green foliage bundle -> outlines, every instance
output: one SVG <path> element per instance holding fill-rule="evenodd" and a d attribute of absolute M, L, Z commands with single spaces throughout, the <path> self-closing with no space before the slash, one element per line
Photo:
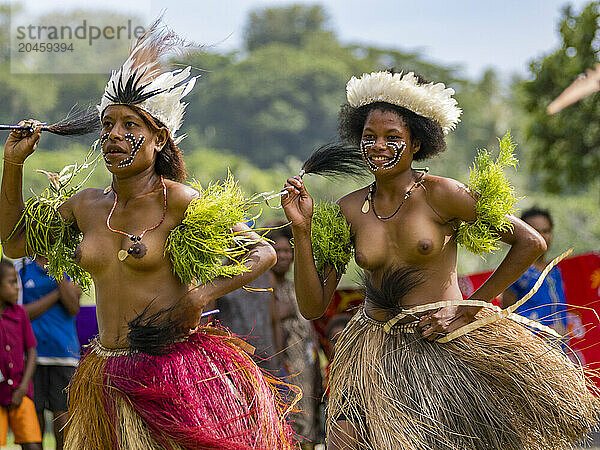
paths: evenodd
<path fill-rule="evenodd" d="M 85 292 L 89 293 L 92 283 L 91 275 L 77 264 L 74 259 L 76 246 L 82 241 L 82 234 L 64 221 L 65 228 L 61 236 L 57 241 L 57 244 L 53 246 L 48 256 L 48 265 L 47 267 L 48 273 L 60 281 L 65 273 Z"/>
<path fill-rule="evenodd" d="M 87 293 L 92 283 L 90 275 L 76 264 L 74 256 L 77 245 L 81 242 L 82 235 L 71 223 L 64 220 L 59 212 L 59 207 L 79 190 L 94 170 L 98 157 L 94 157 L 95 142 L 82 165 L 76 164 L 69 165 L 62 169 L 60 173 L 54 173 L 38 170 L 48 176 L 51 185 L 41 195 L 37 195 L 27 200 L 23 214 L 7 240 L 18 230 L 24 227 L 25 233 L 25 251 L 30 256 L 41 255 L 47 257 L 48 261 L 47 271 L 58 281 L 62 281 L 64 272 Z M 84 169 L 90 169 L 84 180 L 75 185 L 74 180 Z"/>
<path fill-rule="evenodd" d="M 247 213 L 254 204 L 254 198 L 246 199 L 237 182 L 229 175 L 226 180 L 209 184 L 204 190 L 198 182 L 192 182 L 192 186 L 199 191 L 199 196 L 191 201 L 185 212 L 182 222 L 170 232 L 165 245 L 165 254 L 169 255 L 173 267 L 173 271 L 185 285 L 193 282 L 200 284 L 208 282 L 218 277 L 231 277 L 245 272 L 250 269 L 245 265 L 248 248 L 249 241 L 240 233 L 232 231 L 232 227 L 238 223 L 248 221 Z"/>
<path fill-rule="evenodd" d="M 324 201 L 315 206 L 311 227 L 311 238 L 313 254 L 317 270 L 322 279 L 325 277 L 324 271 L 327 266 L 335 269 L 339 277 L 346 271 L 346 267 L 353 255 L 353 248 L 350 230 L 350 227 L 341 212 L 338 204 Z"/>
<path fill-rule="evenodd" d="M 515 144 L 513 143 L 509 131 L 499 141 L 500 152 L 496 160 L 492 160 L 491 154 L 486 150 L 479 150 L 469 176 L 469 187 L 477 196 L 476 209 L 478 218 L 472 223 L 462 223 L 459 227 L 457 239 L 458 243 L 464 246 L 470 251 L 477 254 L 492 252 L 498 249 L 497 242 L 499 238 L 498 231 L 508 231 L 512 229 L 512 225 L 506 215 L 515 212 L 515 204 L 518 200 L 515 196 L 514 189 L 509 182 L 503 170 L 504 166 L 515 167 L 519 164 L 514 154 Z"/>

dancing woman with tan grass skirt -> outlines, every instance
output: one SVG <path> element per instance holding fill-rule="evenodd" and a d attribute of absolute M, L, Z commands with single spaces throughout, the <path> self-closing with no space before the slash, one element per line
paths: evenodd
<path fill-rule="evenodd" d="M 330 396 L 328 408 L 328 449 L 432 449 L 501 449 L 506 450 L 567 448 L 586 434 L 597 421 L 600 406 L 582 369 L 574 366 L 551 338 L 553 330 L 492 306 L 489 302 L 514 282 L 547 247 L 536 231 L 512 215 L 515 199 L 501 166 L 516 166 L 509 134 L 500 141 L 500 154 L 494 162 L 486 151 L 479 153 L 468 187 L 452 179 L 429 175 L 426 170 L 413 169 L 412 164 L 445 150 L 444 134 L 456 127 L 461 112 L 448 89 L 442 84 L 428 83 L 411 73 L 378 72 L 351 79 L 347 86 L 348 104 L 341 108 L 339 127 L 341 143 L 329 158 L 343 160 L 339 167 L 349 165 L 342 148 L 354 147 L 354 158 L 375 177 L 371 184 L 347 195 L 334 204 L 315 207 L 300 177 L 289 178 L 281 201 L 294 232 L 296 296 L 301 313 L 311 320 L 323 315 L 352 253 L 364 273 L 366 301 L 339 337 L 330 376 Z M 457 279 L 457 247 L 459 243 L 478 253 L 495 249 L 497 239 L 510 245 L 510 249 L 494 273 L 468 300 L 463 302 Z"/>

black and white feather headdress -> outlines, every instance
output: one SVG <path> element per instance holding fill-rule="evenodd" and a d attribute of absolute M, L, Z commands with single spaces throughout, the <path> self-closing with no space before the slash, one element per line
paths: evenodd
<path fill-rule="evenodd" d="M 109 105 L 117 104 L 134 105 L 147 112 L 160 121 L 166 126 L 172 139 L 177 143 L 186 136 L 176 137 L 176 133 L 182 125 L 185 109 L 188 104 L 181 101 L 193 88 L 197 77 L 190 77 L 191 67 L 169 71 L 164 66 L 164 59 L 167 54 L 180 53 L 190 46 L 183 40 L 161 23 L 160 17 L 135 43 L 130 51 L 129 56 L 120 69 L 113 71 L 106 87 L 100 103 L 97 107 L 100 117 Z"/>

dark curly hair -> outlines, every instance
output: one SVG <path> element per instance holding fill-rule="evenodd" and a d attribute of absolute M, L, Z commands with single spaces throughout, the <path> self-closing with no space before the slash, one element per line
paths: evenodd
<path fill-rule="evenodd" d="M 523 211 L 521 215 L 521 219 L 526 222 L 532 217 L 537 216 L 541 216 L 547 219 L 549 223 L 551 228 L 553 228 L 553 220 L 549 210 L 534 206 L 530 208 Z"/>
<path fill-rule="evenodd" d="M 409 129 L 412 138 L 420 142 L 420 150 L 413 156 L 416 161 L 427 159 L 446 150 L 446 145 L 442 129 L 438 122 L 419 115 L 405 108 L 385 102 L 376 102 L 359 107 L 354 107 L 347 105 L 342 105 L 338 118 L 338 131 L 340 138 L 344 143 L 358 147 L 360 143 L 365 122 L 371 111 L 376 110 L 385 112 L 392 111 L 402 118 L 405 124 Z M 429 83 L 422 77 L 416 74 L 419 84 L 425 84 Z"/>
<path fill-rule="evenodd" d="M 287 220 L 278 219 L 266 223 L 264 226 L 265 228 L 269 228 L 268 234 L 265 236 L 274 241 L 281 238 L 286 239 L 289 241 L 293 238 L 291 227 Z"/>
<path fill-rule="evenodd" d="M 161 151 L 157 153 L 155 164 L 155 170 L 157 174 L 178 182 L 184 181 L 187 176 L 187 172 L 183 158 L 183 154 L 181 150 L 174 142 L 169 132 L 167 141 Z M 155 132 L 167 127 L 163 123 L 144 110 L 134 105 L 127 105 L 140 115 L 146 124 Z"/>
<path fill-rule="evenodd" d="M 342 141 L 349 144 L 359 146 L 365 122 L 370 112 L 374 110 L 379 110 L 385 112 L 390 111 L 395 113 L 402 118 L 404 122 L 410 131 L 411 139 L 417 139 L 420 143 L 420 149 L 414 156 L 414 160 L 418 161 L 426 159 L 446 150 L 446 145 L 443 132 L 441 127 L 437 122 L 419 115 L 405 108 L 384 102 L 377 102 L 359 107 L 353 107 L 349 105 L 343 105 L 339 114 L 338 125 L 338 131 Z"/>

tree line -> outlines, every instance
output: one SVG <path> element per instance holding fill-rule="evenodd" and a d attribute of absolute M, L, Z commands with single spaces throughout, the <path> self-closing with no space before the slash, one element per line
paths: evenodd
<path fill-rule="evenodd" d="M 353 75 L 390 68 L 418 72 L 427 79 L 443 82 L 456 90 L 456 97 L 464 112 L 457 130 L 448 136 L 448 151 L 427 163 L 434 173 L 466 181 L 470 164 L 478 148 L 495 148 L 497 138 L 509 128 L 518 143 L 521 168 L 512 177 L 522 192 L 541 205 L 565 209 L 564 198 L 576 199 L 564 220 L 571 232 L 558 242 L 579 241 L 574 230 L 582 226 L 587 234 L 578 249 L 584 250 L 600 244 L 600 218 L 577 215 L 577 211 L 590 211 L 590 205 L 597 205 L 600 184 L 596 175 L 600 160 L 600 106 L 594 95 L 554 116 L 547 116 L 544 107 L 577 76 L 597 63 L 600 38 L 598 34 L 599 4 L 594 0 L 578 12 L 566 5 L 557 26 L 561 37 L 561 45 L 531 62 L 527 76 L 505 81 L 491 68 L 476 79 L 466 78 L 459 67 L 431 63 L 422 53 L 354 44 L 342 44 L 329 24 L 326 8 L 319 5 L 295 5 L 254 10 L 247 18 L 243 48 L 229 53 L 219 53 L 208 47 L 173 62 L 193 65 L 201 76 L 193 92 L 186 99 L 189 103 L 183 130 L 189 136 L 181 143 L 192 175 L 205 183 L 212 177 L 224 177 L 229 167 L 249 193 L 278 189 L 286 177 L 297 173 L 301 163 L 316 147 L 336 139 L 336 124 L 339 107 L 345 102 L 345 83 Z M 35 117 L 50 123 L 61 119 L 75 103 L 81 106 L 97 104 L 109 74 L 42 74 L 16 75 L 10 73 L 8 26 L 10 7 L 5 5 L 0 8 L 0 122 L 12 123 L 24 118 Z M 36 163 L 39 168 L 55 170 L 77 154 L 83 156 L 93 138 L 66 139 L 45 134 Z M 341 194 L 349 187 L 316 179 L 310 180 L 318 198 Z M 46 181 L 38 175 L 29 174 L 25 177 L 29 187 L 39 190 Z M 97 183 L 109 182 L 101 172 L 93 181 Z M 76 22 L 82 12 L 64 13 Z M 114 13 L 106 13 L 104 20 L 115 22 Z M 277 214 L 267 208 L 266 216 Z"/>

